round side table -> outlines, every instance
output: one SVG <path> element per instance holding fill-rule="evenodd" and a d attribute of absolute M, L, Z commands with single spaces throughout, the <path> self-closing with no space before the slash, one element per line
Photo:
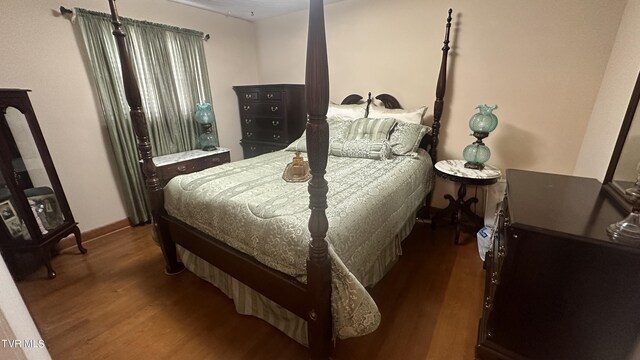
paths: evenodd
<path fill-rule="evenodd" d="M 467 185 L 478 186 L 486 186 L 496 183 L 501 176 L 501 171 L 497 168 L 486 164 L 483 170 L 468 169 L 464 167 L 465 160 L 443 160 L 435 163 L 435 170 L 437 175 L 444 179 L 455 182 L 459 184 L 458 195 L 456 199 L 448 193 L 445 197 L 449 202 L 448 206 L 437 213 L 433 217 L 431 223 L 432 228 L 435 228 L 437 221 L 446 216 L 450 216 L 452 224 L 456 224 L 456 229 L 454 243 L 459 245 L 459 238 L 461 230 L 461 226 L 464 221 L 463 216 L 470 223 L 476 231 L 483 227 L 484 223 L 482 218 L 471 211 L 470 205 L 479 202 L 475 196 L 465 200 Z"/>

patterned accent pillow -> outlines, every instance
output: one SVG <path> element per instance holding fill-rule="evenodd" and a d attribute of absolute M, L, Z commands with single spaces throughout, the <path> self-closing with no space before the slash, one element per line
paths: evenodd
<path fill-rule="evenodd" d="M 388 109 L 383 107 L 377 106 L 371 106 L 370 111 L 368 115 L 369 118 L 393 118 L 399 121 L 403 121 L 417 124 L 421 124 L 424 116 L 428 107 L 422 106 L 414 110 L 396 109 Z"/>
<path fill-rule="evenodd" d="M 341 117 L 335 116 L 327 119 L 328 124 L 329 128 L 329 144 L 330 144 L 336 141 L 342 141 L 346 140 L 346 136 L 349 128 L 353 120 L 343 118 Z M 306 143 L 306 129 L 300 138 L 292 142 L 285 150 L 292 151 L 296 151 L 307 152 Z"/>
<path fill-rule="evenodd" d="M 423 125 L 401 121 L 399 121 L 390 134 L 389 140 L 394 155 L 409 155 L 416 152 L 424 136 L 431 133 L 431 128 Z"/>
<path fill-rule="evenodd" d="M 388 159 L 392 157 L 391 144 L 386 140 L 378 141 L 374 141 L 367 139 L 357 139 L 353 140 L 337 141 L 330 144 L 330 155 L 342 157 L 363 158 L 378 160 Z"/>
<path fill-rule="evenodd" d="M 397 121 L 391 118 L 361 118 L 352 122 L 346 137 L 347 140 L 368 139 L 374 141 L 388 140 L 389 134 Z"/>

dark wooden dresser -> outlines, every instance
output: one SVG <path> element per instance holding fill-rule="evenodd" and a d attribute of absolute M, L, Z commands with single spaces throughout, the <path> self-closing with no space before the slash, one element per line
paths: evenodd
<path fill-rule="evenodd" d="M 257 85 L 233 86 L 238 98 L 242 135 L 241 144 L 243 148 L 244 158 L 249 158 L 265 153 L 282 149 L 302 135 L 306 125 L 306 113 L 304 85 L 290 84 L 276 84 L 272 85 Z"/>
<path fill-rule="evenodd" d="M 605 232 L 606 226 L 621 219 L 625 216 L 606 195 L 598 180 L 517 170 L 507 170 L 507 191 L 497 223 L 498 227 L 492 250 L 487 253 L 485 262 L 486 278 L 483 314 L 479 326 L 476 356 L 480 359 L 543 359 L 548 360 L 633 359 L 638 357 L 637 348 L 640 344 L 640 249 L 611 242 Z"/>

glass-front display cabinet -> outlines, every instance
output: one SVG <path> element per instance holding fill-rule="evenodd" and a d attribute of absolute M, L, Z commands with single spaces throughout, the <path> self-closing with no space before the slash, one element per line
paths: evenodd
<path fill-rule="evenodd" d="M 55 250 L 55 245 L 62 239 L 73 234 L 80 252 L 84 254 L 86 250 L 81 243 L 80 231 L 74 219 L 28 96 L 28 90 L 20 89 L 0 89 L 0 172 L 0 213 L 2 220 L 0 224 L 0 251 L 14 277 L 19 278 L 27 274 L 35 266 L 46 265 L 48 277 L 53 279 L 56 275 L 51 263 L 51 258 Z"/>

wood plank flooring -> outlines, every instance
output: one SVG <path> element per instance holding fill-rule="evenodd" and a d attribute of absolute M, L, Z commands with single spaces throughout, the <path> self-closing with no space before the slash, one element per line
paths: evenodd
<path fill-rule="evenodd" d="M 231 301 L 217 289 L 189 272 L 170 277 L 163 273 L 162 253 L 150 238 L 150 225 L 123 230 L 85 243 L 89 253 L 83 256 L 73 247 L 62 251 L 52 262 L 59 276 L 53 280 L 47 280 L 44 268 L 17 284 L 54 359 L 307 359 L 306 349 L 259 319 L 237 314 Z M 337 341 L 333 359 L 473 359 L 478 321 L 480 317 L 484 273 L 474 237 L 464 233 L 465 244 L 453 246 L 451 227 L 431 231 L 428 224 L 417 224 L 409 238 L 403 244 L 404 255 L 385 278 L 370 290 L 382 313 L 382 325 L 370 335 Z"/>

